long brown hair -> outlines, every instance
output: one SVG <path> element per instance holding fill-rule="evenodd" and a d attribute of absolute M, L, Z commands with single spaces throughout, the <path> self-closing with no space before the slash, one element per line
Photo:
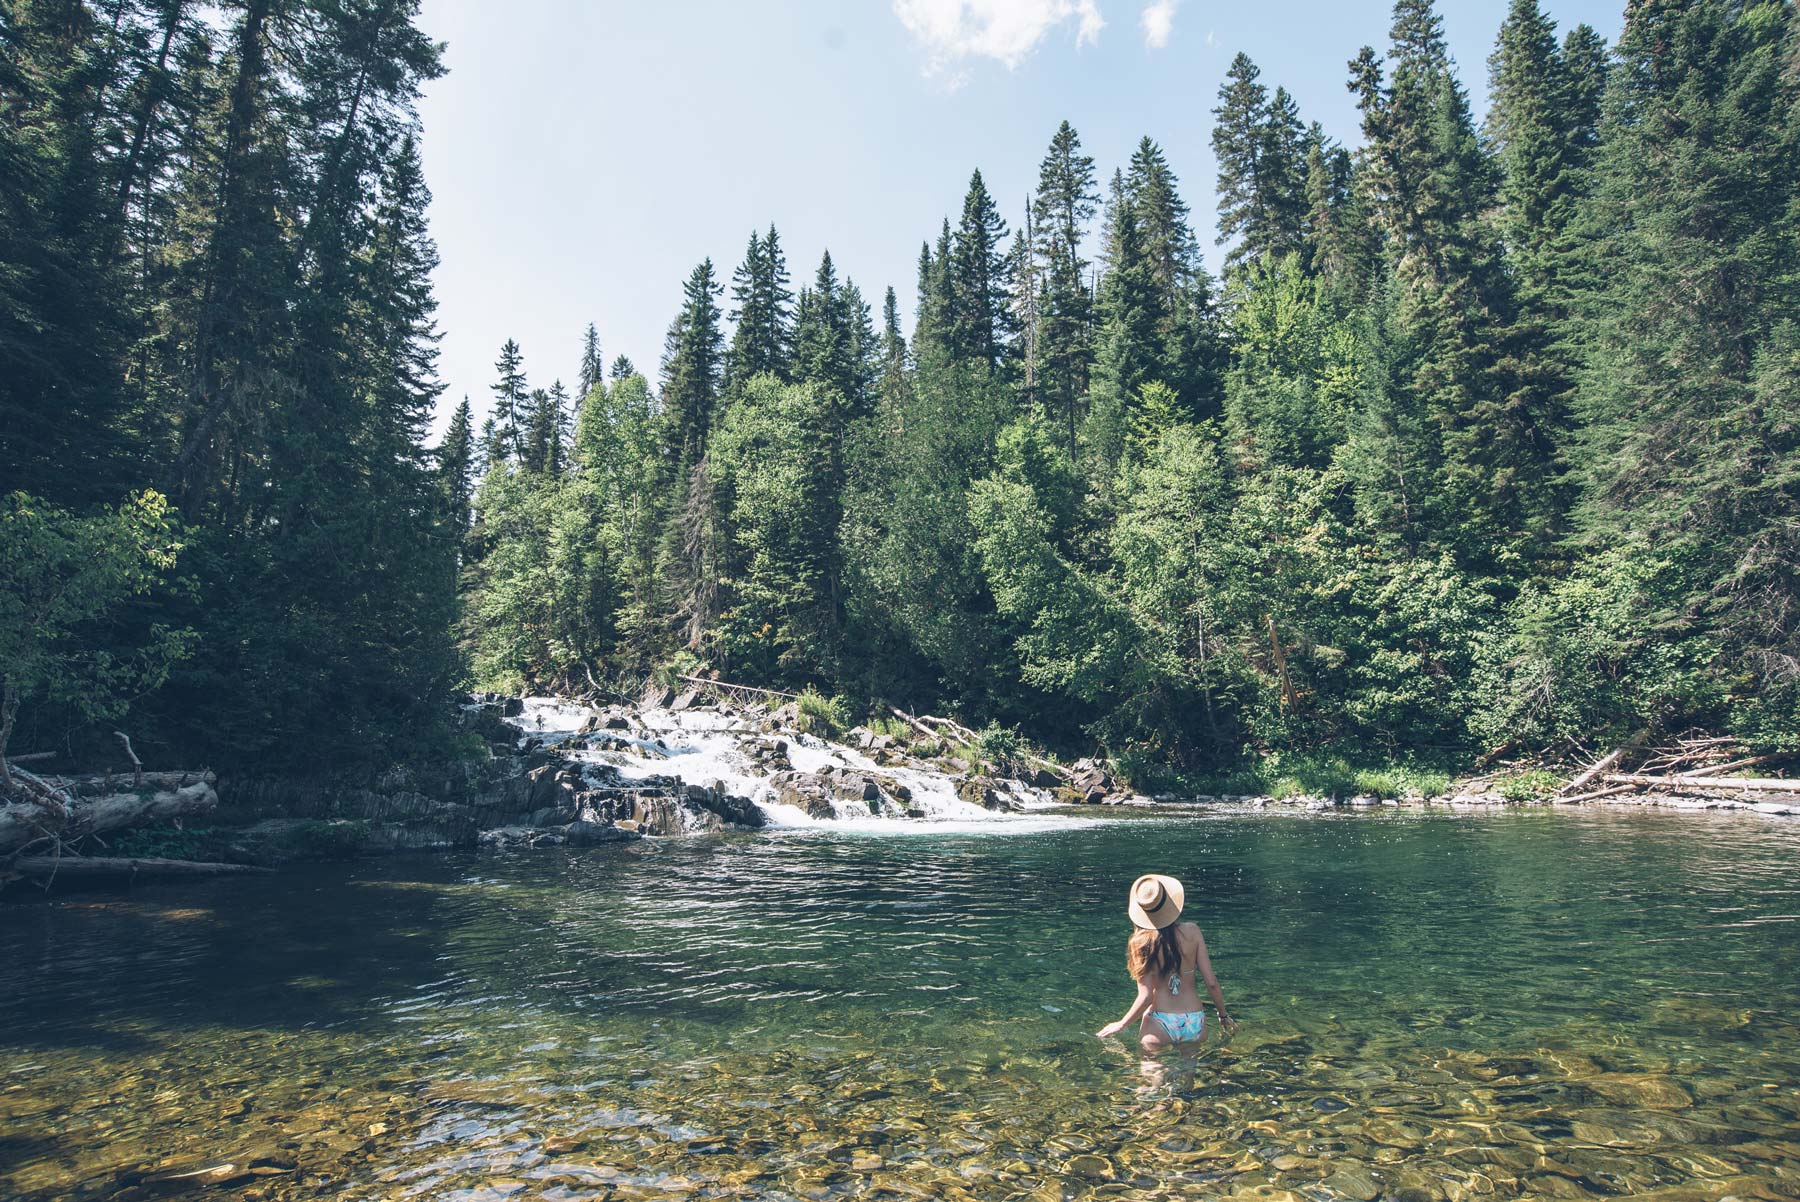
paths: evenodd
<path fill-rule="evenodd" d="M 1127 956 L 1128 971 L 1134 980 L 1144 980 L 1147 976 L 1166 977 L 1179 970 L 1182 958 L 1176 923 L 1172 922 L 1159 929 L 1136 928 L 1128 941 Z"/>

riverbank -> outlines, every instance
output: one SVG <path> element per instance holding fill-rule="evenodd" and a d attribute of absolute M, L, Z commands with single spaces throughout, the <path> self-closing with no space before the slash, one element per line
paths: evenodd
<path fill-rule="evenodd" d="M 1684 775 L 1654 778 L 1630 773 L 1630 785 L 1594 788 L 1588 783 L 1620 760 L 1620 753 L 1562 771 L 1515 765 L 1464 778 L 1407 766 L 1359 770 L 1337 760 L 1275 760 L 1223 783 L 1260 785 L 1271 791 L 1135 794 L 1105 761 L 1062 763 L 1014 738 L 975 732 L 948 719 L 901 713 L 849 727 L 831 708 L 732 686 L 689 681 L 681 691 L 652 685 L 638 701 L 597 705 L 569 699 L 470 695 L 459 704 L 459 754 L 446 761 L 397 767 L 375 779 L 342 782 L 244 777 L 198 776 L 190 796 L 160 798 L 164 808 L 181 801 L 176 819 L 76 840 L 65 848 L 84 860 L 42 854 L 12 863 L 13 882 L 59 875 L 65 883 L 187 872 L 186 865 L 257 867 L 401 852 L 584 846 L 691 835 L 815 826 L 894 833 L 1076 824 L 1103 806 L 1147 807 L 1183 803 L 1257 810 L 1487 809 L 1537 805 L 1752 812 L 1777 818 L 1800 815 L 1800 795 L 1733 794 L 1733 779 L 1706 771 L 1766 761 L 1738 756 L 1727 740 L 1700 741 L 1709 766 L 1682 759 Z M 121 786 L 74 782 L 75 794 Z M 1688 793 L 1653 788 L 1665 778 Z M 115 808 L 134 799 L 114 793 Z"/>

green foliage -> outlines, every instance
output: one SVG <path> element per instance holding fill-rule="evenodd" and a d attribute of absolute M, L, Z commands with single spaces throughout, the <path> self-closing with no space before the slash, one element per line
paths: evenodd
<path fill-rule="evenodd" d="M 980 759 L 1009 770 L 1023 762 L 1025 743 L 1018 731 L 995 724 L 990 724 L 977 733 L 977 739 L 974 748 Z"/>
<path fill-rule="evenodd" d="M 118 716 L 135 694 L 158 687 L 191 646 L 193 634 L 155 622 L 128 643 L 108 624 L 127 604 L 164 586 L 180 550 L 176 520 L 165 497 L 147 490 L 112 509 L 84 518 L 17 491 L 0 500 L 0 775 L 4 775 L 4 755 L 21 705 L 42 700 L 65 706 L 91 720 Z"/>
<path fill-rule="evenodd" d="M 833 487 L 831 431 L 841 399 L 817 384 L 784 385 L 766 374 L 750 381 L 723 421 L 712 443 L 711 464 L 719 504 L 729 530 L 724 607 L 713 633 L 712 649 L 720 667 L 734 679 L 752 679 L 780 685 L 799 683 L 834 668 L 839 654 L 834 584 L 836 578 L 835 539 L 840 518 L 838 490 Z"/>
<path fill-rule="evenodd" d="M 1484 745 L 1548 746 L 1586 735 L 1624 736 L 1645 729 L 1668 732 L 1718 721 L 1726 705 L 1726 683 L 1714 669 L 1720 645 L 1684 608 L 1702 558 L 1691 550 L 1656 551 L 1640 542 L 1605 549 L 1561 581 L 1527 585 L 1509 609 L 1500 631 L 1482 642 L 1477 658 L 1471 728 Z"/>
<path fill-rule="evenodd" d="M 182 827 L 161 823 L 134 829 L 111 839 L 106 854 L 119 857 L 136 858 L 199 859 L 205 846 L 216 832 L 210 827 Z"/>
<path fill-rule="evenodd" d="M 798 714 L 796 728 L 802 732 L 815 734 L 829 738 L 842 734 L 850 726 L 849 707 L 842 698 L 827 696 L 810 686 L 797 695 L 796 703 Z"/>
<path fill-rule="evenodd" d="M 1561 774 L 1545 769 L 1529 769 L 1505 774 L 1497 781 L 1497 791 L 1510 803 L 1523 803 L 1544 801 L 1553 795 L 1566 779 Z"/>
<path fill-rule="evenodd" d="M 0 69 L 0 478 L 44 501 L 8 501 L 0 634 L 9 723 L 28 694 L 39 725 L 120 712 L 167 748 L 218 763 L 303 764 L 322 741 L 380 760 L 433 739 L 457 674 L 497 688 L 592 688 L 663 667 L 808 690 L 820 730 L 844 726 L 843 697 L 955 709 L 991 730 L 1111 751 L 1139 784 L 1233 771 L 1262 789 L 1396 792 L 1421 785 L 1423 770 L 1350 765 L 1703 723 L 1776 747 L 1800 744 L 1800 239 L 1800 49 L 1792 4 L 1648 1 L 1630 6 L 1616 55 L 1585 25 L 1561 39 L 1535 0 L 1512 0 L 1491 61 L 1491 113 L 1479 132 L 1431 0 L 1398 0 L 1385 53 L 1366 47 L 1350 66 L 1365 139 L 1338 147 L 1242 55 L 1221 87 L 1214 137 L 1227 284 L 1215 296 L 1172 167 L 1149 137 L 1115 170 L 1100 231 L 1098 171 L 1068 122 L 1055 130 L 1015 234 L 979 171 L 919 254 L 919 312 L 909 341 L 891 288 L 880 321 L 828 253 L 796 296 L 775 228 L 751 236 L 726 319 L 710 259 L 689 275 L 654 389 L 621 358 L 604 379 L 598 330 L 585 332 L 577 394 L 532 385 L 517 342 L 502 345 L 485 424 L 463 403 L 434 453 L 421 440 L 437 397 L 432 238 L 413 106 L 442 52 L 415 27 L 416 0 L 375 9 L 300 1 L 232 6 L 201 21 L 184 5 L 14 5 Z M 153 587 L 179 513 L 188 590 Z"/>

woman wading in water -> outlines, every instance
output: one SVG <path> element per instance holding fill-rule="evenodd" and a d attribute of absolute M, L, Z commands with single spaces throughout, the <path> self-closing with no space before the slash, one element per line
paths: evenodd
<path fill-rule="evenodd" d="M 1156 1081 L 1161 1069 L 1156 1058 L 1173 1048 L 1180 1053 L 1183 1076 L 1192 1074 L 1194 1057 L 1205 1037 L 1205 1017 L 1195 980 L 1196 972 L 1210 995 L 1223 1030 L 1228 1035 L 1237 1026 L 1229 1016 L 1198 925 L 1178 920 L 1185 900 L 1182 884 L 1170 876 L 1150 874 L 1138 878 L 1131 887 L 1127 912 L 1136 927 L 1127 944 L 1127 968 L 1137 984 L 1137 997 L 1124 1017 L 1096 1032 L 1101 1039 L 1113 1037 L 1138 1020 L 1146 1076 Z"/>

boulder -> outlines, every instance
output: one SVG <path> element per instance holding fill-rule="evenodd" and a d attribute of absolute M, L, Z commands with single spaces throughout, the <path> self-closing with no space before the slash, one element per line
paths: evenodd
<path fill-rule="evenodd" d="M 640 698 L 641 705 L 646 709 L 665 708 L 670 706 L 676 696 L 675 690 L 669 687 L 647 681 Z"/>
<path fill-rule="evenodd" d="M 853 773 L 845 773 L 834 778 L 831 785 L 832 795 L 845 800 L 879 801 L 881 795 L 880 788 L 874 780 L 862 775 Z"/>
<path fill-rule="evenodd" d="M 1011 810 L 1015 808 L 1012 802 L 994 788 L 994 783 L 990 778 L 982 776 L 969 776 L 958 779 L 955 785 L 957 796 L 963 800 L 990 810 Z"/>
<path fill-rule="evenodd" d="M 700 699 L 700 694 L 698 688 L 689 688 L 677 696 L 667 705 L 672 712 L 680 712 L 696 707 Z"/>
<path fill-rule="evenodd" d="M 522 698 L 516 697 L 510 697 L 501 702 L 501 713 L 503 717 L 517 717 L 522 715 L 524 711 L 524 703 Z"/>
<path fill-rule="evenodd" d="M 575 772 L 560 764 L 547 764 L 531 770 L 527 775 L 531 783 L 528 805 L 531 810 L 574 808 L 577 794 L 585 787 Z"/>
<path fill-rule="evenodd" d="M 836 816 L 831 800 L 831 782 L 820 774 L 792 772 L 779 775 L 771 780 L 777 791 L 779 801 L 783 804 L 793 806 L 815 818 L 828 819 Z"/>
<path fill-rule="evenodd" d="M 568 846 L 582 847 L 634 840 L 642 837 L 638 832 L 625 830 L 615 825 L 584 820 L 579 820 L 568 825 L 563 832 Z"/>

